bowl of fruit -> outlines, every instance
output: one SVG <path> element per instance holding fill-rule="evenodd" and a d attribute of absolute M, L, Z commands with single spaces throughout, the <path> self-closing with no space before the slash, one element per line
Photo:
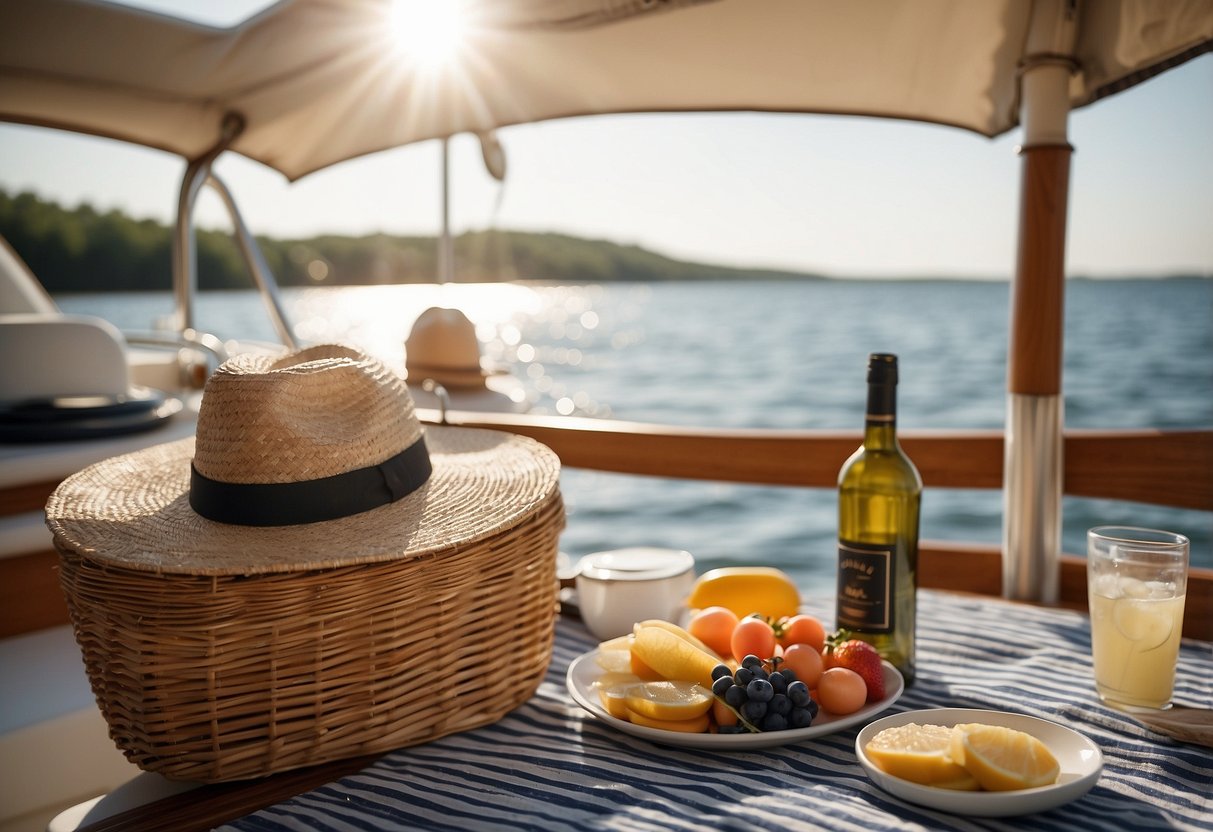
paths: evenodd
<path fill-rule="evenodd" d="M 904 682 L 899 672 L 867 644 L 839 632 L 829 636 L 818 618 L 799 612 L 799 597 L 792 582 L 778 570 L 745 569 L 712 571 L 699 580 L 689 602 L 696 605 L 682 624 L 653 619 L 637 622 L 631 633 L 603 642 L 571 663 L 566 680 L 571 697 L 586 711 L 620 731 L 665 744 L 702 748 L 761 748 L 803 741 L 867 722 L 894 703 L 903 692 Z"/>

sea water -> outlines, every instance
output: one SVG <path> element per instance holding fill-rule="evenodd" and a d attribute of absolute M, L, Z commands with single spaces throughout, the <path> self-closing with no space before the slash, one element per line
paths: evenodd
<path fill-rule="evenodd" d="M 283 290 L 287 311 L 303 340 L 352 342 L 403 370 L 403 342 L 416 315 L 430 305 L 459 306 L 476 324 L 489 361 L 505 363 L 524 384 L 532 411 L 692 426 L 862 430 L 865 388 L 861 381 L 869 352 L 895 352 L 900 358 L 899 429 L 1004 428 L 1010 286 L 1006 282 L 833 280 L 793 282 L 758 281 L 588 285 L 504 284 L 489 285 L 326 287 Z M 1213 426 L 1213 279 L 1070 281 L 1067 286 L 1064 385 L 1066 426 L 1076 428 L 1184 428 Z M 570 516 L 561 547 L 573 557 L 604 549 L 644 544 L 689 550 L 702 570 L 720 565 L 765 564 L 788 570 L 807 592 L 831 592 L 835 570 L 836 496 L 833 490 L 693 482 L 566 469 L 561 481 Z M 1110 501 L 1066 498 L 1063 505 L 1062 550 L 1083 553 L 1087 528 L 1105 523 L 1163 528 L 1189 536 L 1193 566 L 1213 567 L 1213 514 Z M 922 502 L 922 538 L 998 543 L 1001 539 L 1002 497 L 995 491 L 926 488 Z M 274 338 L 258 296 L 251 292 L 208 292 L 198 298 L 197 325 L 222 337 Z M 167 294 L 79 295 L 56 298 L 66 311 L 100 314 L 128 330 L 147 330 L 172 310 Z"/>

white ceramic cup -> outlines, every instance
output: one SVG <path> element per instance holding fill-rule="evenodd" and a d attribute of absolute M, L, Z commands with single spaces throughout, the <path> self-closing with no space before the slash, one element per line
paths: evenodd
<path fill-rule="evenodd" d="M 633 547 L 590 554 L 581 559 L 576 578 L 578 604 L 583 622 L 597 639 L 605 640 L 630 633 L 635 623 L 649 619 L 675 620 L 695 581 L 694 558 L 688 551 L 648 547 Z"/>

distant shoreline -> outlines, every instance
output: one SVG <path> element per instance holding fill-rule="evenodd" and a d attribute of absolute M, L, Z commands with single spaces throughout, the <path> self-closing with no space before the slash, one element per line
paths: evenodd
<path fill-rule="evenodd" d="M 871 278 L 822 276 L 803 279 L 803 282 L 865 284 L 925 285 L 953 283 L 957 284 L 1010 285 L 1007 278 L 920 277 L 877 277 Z M 1159 276 L 1097 277 L 1080 276 L 1067 278 L 1067 282 L 1102 283 L 1106 284 L 1144 282 L 1157 283 L 1192 282 L 1213 282 L 1213 275 L 1163 275 Z M 771 279 L 741 276 L 736 278 L 701 279 L 689 278 L 673 281 L 609 281 L 618 285 L 666 282 L 691 283 L 699 282 L 704 284 L 733 282 L 770 283 L 786 283 L 797 282 L 796 278 Z M 596 281 L 585 282 L 581 281 L 533 278 L 518 278 L 511 280 L 473 282 L 457 281 L 452 285 L 478 285 L 510 283 L 523 286 L 595 285 Z M 56 297 L 127 292 L 133 294 L 172 294 L 172 287 L 162 287 L 127 289 L 115 289 L 100 286 L 90 289 L 50 292 Z M 361 286 L 419 286 L 438 285 L 438 281 L 414 282 L 394 284 L 315 284 L 308 286 L 284 286 L 283 289 L 346 288 Z M 235 287 L 201 288 L 200 292 L 256 293 L 257 289 L 252 286 Z"/>
<path fill-rule="evenodd" d="M 668 281 L 635 280 L 593 281 L 566 280 L 551 278 L 516 278 L 508 280 L 478 281 L 455 281 L 453 285 L 513 284 L 527 286 L 593 285 L 597 283 L 634 284 L 652 284 L 664 282 L 693 283 L 725 283 L 729 282 L 772 283 L 804 282 L 808 283 L 891 284 L 903 285 L 918 284 L 1010 284 L 1010 278 L 920 277 L 846 277 L 826 276 L 771 278 L 741 275 L 733 278 L 684 278 Z M 1098 283 L 1109 284 L 1143 282 L 1159 283 L 1186 282 L 1213 282 L 1213 275 L 1181 275 L 1137 276 L 1077 276 L 1067 278 L 1067 282 Z M 65 296 L 116 293 L 172 293 L 172 286 L 120 289 L 101 286 L 91 288 L 49 291 L 54 296 Z M 438 280 L 395 283 L 359 284 L 314 283 L 307 285 L 284 285 L 283 289 L 346 288 L 361 286 L 423 286 L 438 285 Z M 256 286 L 200 287 L 199 292 L 257 292 Z"/>
<path fill-rule="evenodd" d="M 842 276 L 795 270 L 737 267 L 679 260 L 637 246 L 554 233 L 493 230 L 465 232 L 454 238 L 455 283 L 504 283 L 569 284 L 751 281 L 782 282 L 794 281 L 1008 283 L 1010 276 Z M 68 209 L 28 191 L 14 196 L 0 189 L 0 232 L 51 294 L 111 292 L 170 291 L 172 233 L 167 225 L 151 220 L 135 220 L 118 211 L 98 212 L 87 204 Z M 266 260 L 280 287 L 437 284 L 437 238 L 430 236 L 379 235 L 320 235 L 299 239 L 257 238 Z M 196 243 L 199 290 L 251 289 L 253 284 L 234 240 L 226 231 L 197 230 Z M 1213 274 L 1169 274 L 1165 275 L 1109 276 L 1074 275 L 1067 280 L 1210 280 Z"/>

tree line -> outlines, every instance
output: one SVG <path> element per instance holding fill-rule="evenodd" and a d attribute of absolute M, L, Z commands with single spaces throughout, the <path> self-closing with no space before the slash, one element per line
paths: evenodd
<path fill-rule="evenodd" d="M 118 210 L 101 212 L 86 203 L 70 209 L 26 191 L 12 195 L 0 189 L 0 232 L 50 293 L 168 290 L 171 286 L 171 229 L 150 219 L 135 219 Z M 559 234 L 486 230 L 465 232 L 453 240 L 456 283 L 531 280 L 584 283 L 616 281 L 727 280 L 740 278 L 801 279 L 814 275 L 771 270 L 749 270 L 680 261 L 638 247 Z M 425 283 L 438 280 L 437 244 L 434 237 L 379 234 L 360 236 L 321 235 L 303 239 L 256 237 L 268 265 L 281 286 Z M 228 232 L 202 229 L 195 234 L 200 289 L 244 289 L 253 285 L 235 240 Z"/>

